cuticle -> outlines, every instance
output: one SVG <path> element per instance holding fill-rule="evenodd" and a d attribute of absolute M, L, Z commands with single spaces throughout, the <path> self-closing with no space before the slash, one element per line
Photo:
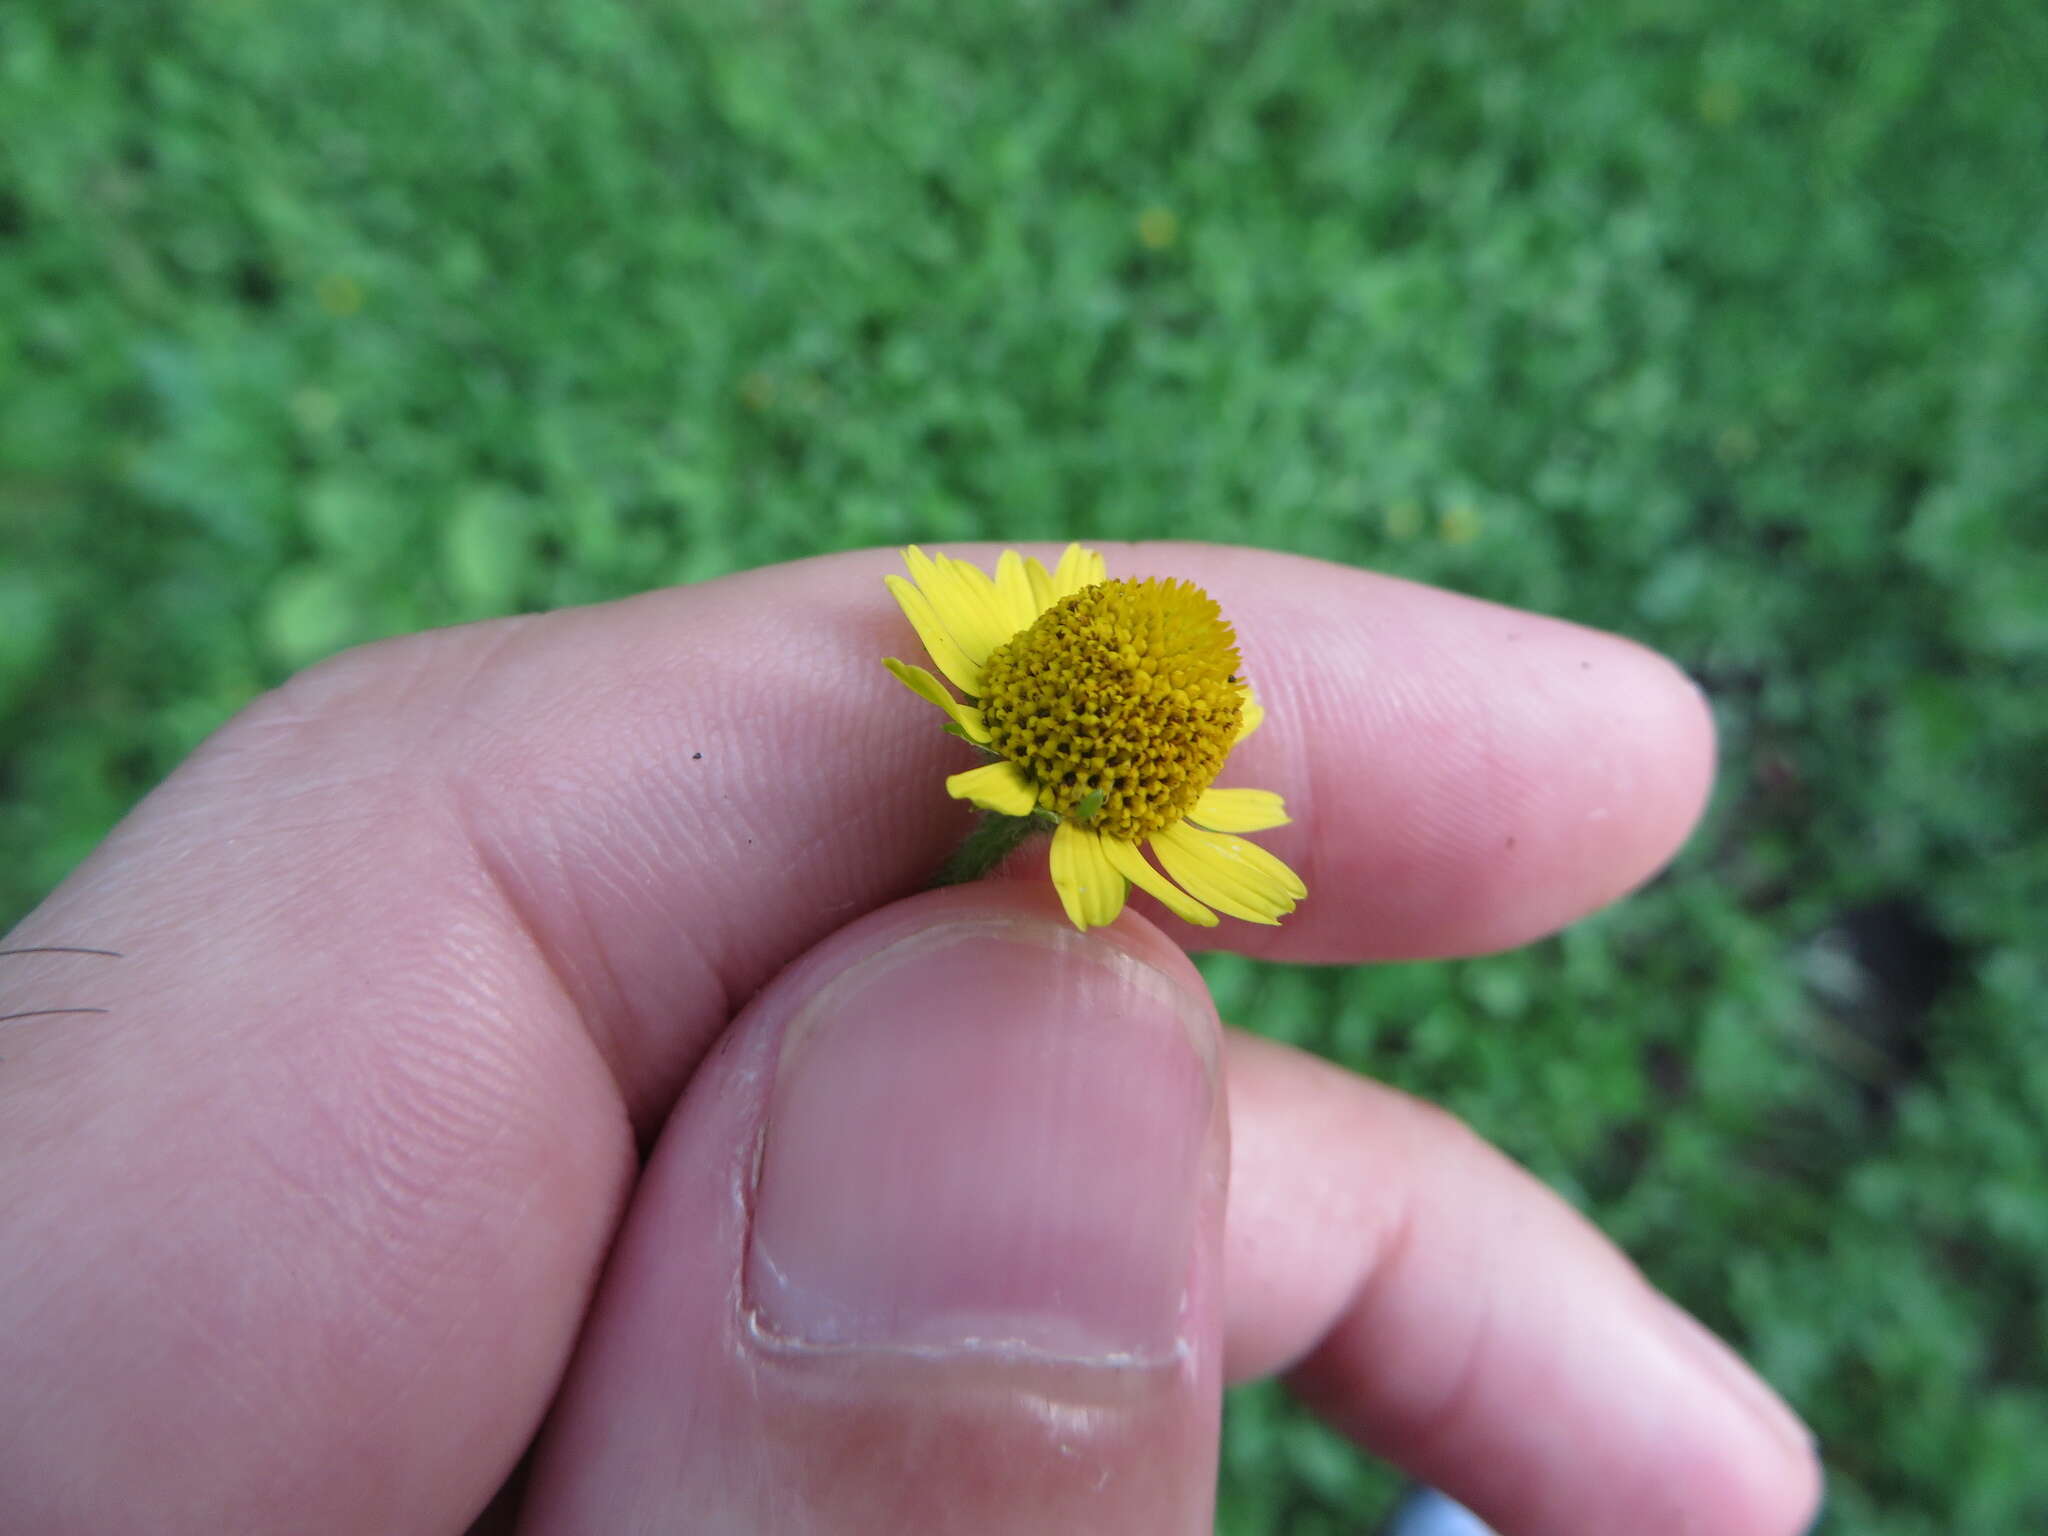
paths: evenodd
<path fill-rule="evenodd" d="M 974 920 L 941 924 L 909 934 L 849 963 L 830 977 L 788 1017 L 777 1052 L 776 1071 L 779 1075 L 814 1032 L 815 1022 L 836 997 L 871 979 L 875 972 L 897 965 L 920 954 L 942 950 L 982 936 L 1032 944 L 1059 955 L 1084 953 L 1097 963 L 1145 976 L 1153 984 L 1146 987 L 1159 1000 L 1174 1003 L 1176 1015 L 1189 1022 L 1189 1040 L 1213 1078 L 1218 1068 L 1212 1032 L 1200 1026 L 1200 1010 L 1206 1006 L 1183 982 L 1126 944 L 1081 932 L 1037 916 L 991 914 Z"/>

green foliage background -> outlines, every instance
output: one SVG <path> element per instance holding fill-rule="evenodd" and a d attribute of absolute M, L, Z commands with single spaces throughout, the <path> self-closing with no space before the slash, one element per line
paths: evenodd
<path fill-rule="evenodd" d="M 1895 1535 L 2048 1529 L 2048 1197 L 2043 1168 L 2048 858 L 2048 12 L 2031 0 L 1527 3 L 957 0 L 299 0 L 31 0 L 0 8 L 0 919 L 27 909 L 183 752 L 260 688 L 341 645 L 426 625 L 603 597 L 826 549 L 921 538 L 1195 535 L 1311 552 L 1630 632 L 1680 658 L 1716 698 L 1726 755 L 1716 811 L 1675 874 L 1555 942 L 1480 962 L 1321 972 L 1214 963 L 1226 1012 L 1450 1105 L 1593 1212 L 1669 1288 L 1742 1346 L 1818 1426 L 1832 1471 L 1831 1530 Z M 1358 1531 L 1393 1483 L 1263 1388 L 1233 1398 L 1222 1516 L 1226 1531 Z"/>

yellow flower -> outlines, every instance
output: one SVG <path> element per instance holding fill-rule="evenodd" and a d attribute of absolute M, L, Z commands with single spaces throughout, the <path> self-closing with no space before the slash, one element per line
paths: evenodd
<path fill-rule="evenodd" d="M 890 657 L 884 664 L 908 688 L 949 715 L 948 729 L 983 750 L 989 764 L 947 777 L 947 792 L 1024 828 L 1051 826 L 1051 875 L 1067 914 L 1081 930 L 1111 923 L 1135 884 L 1189 923 L 1215 925 L 1218 913 L 1274 925 L 1307 891 L 1283 861 L 1237 835 L 1286 824 L 1283 797 L 1269 791 L 1211 787 L 1232 748 L 1258 726 L 1264 714 L 1241 676 L 1235 637 L 1212 598 L 1188 581 L 1108 579 L 1101 554 L 1070 544 L 1053 571 L 1012 551 L 1003 552 L 993 577 L 971 563 L 909 547 L 904 556 L 912 581 L 890 575 L 888 584 L 936 667 L 970 702 L 961 702 L 930 672 Z"/>

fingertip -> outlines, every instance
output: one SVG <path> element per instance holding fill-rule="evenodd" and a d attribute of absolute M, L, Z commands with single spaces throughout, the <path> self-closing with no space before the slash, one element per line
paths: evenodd
<path fill-rule="evenodd" d="M 1820 1498 L 1820 1471 L 1810 1435 L 1771 1390 L 1718 1339 L 1652 1289 L 1634 1267 L 1567 1204 L 1446 1114 L 1282 1046 L 1232 1035 L 1229 1062 L 1234 1159 L 1228 1240 L 1231 1315 L 1227 1339 L 1232 1376 L 1278 1370 L 1341 1430 L 1464 1502 L 1503 1530 L 1542 1536 L 1685 1531 L 1700 1536 L 1795 1536 L 1811 1520 Z"/>
<path fill-rule="evenodd" d="M 1251 632 L 1275 723 L 1245 746 L 1233 780 L 1284 791 L 1298 822 L 1266 840 L 1307 879 L 1309 899 L 1259 953 L 1292 960 L 1408 959 L 1495 951 L 1537 939 L 1607 904 L 1655 875 L 1686 840 L 1705 806 L 1714 769 L 1713 718 L 1700 689 L 1670 660 L 1627 638 L 1400 581 L 1348 571 L 1328 585 L 1349 600 L 1330 614 Z M 1272 607 L 1274 598 L 1247 593 L 1248 608 Z"/>
<path fill-rule="evenodd" d="M 1710 703 L 1693 679 L 1668 657 L 1625 637 L 1581 630 L 1588 655 L 1579 658 L 1580 687 L 1556 721 L 1551 758 L 1559 793 L 1578 812 L 1577 826 L 1561 817 L 1553 853 L 1593 875 L 1563 922 L 1605 906 L 1654 877 L 1675 857 L 1700 822 L 1711 792 L 1716 764 L 1716 730 Z"/>
<path fill-rule="evenodd" d="M 1669 1298 L 1645 1284 L 1651 1325 L 1705 1381 L 1711 1382 L 1750 1431 L 1746 1437 L 1723 1436 L 1718 1447 L 1725 1463 L 1713 1481 L 1729 1490 L 1730 1532 L 1801 1533 L 1811 1528 L 1824 1497 L 1824 1472 L 1816 1438 L 1785 1401 L 1712 1330 Z"/>
<path fill-rule="evenodd" d="M 1641 860 L 1652 873 L 1676 854 L 1698 825 L 1711 795 L 1718 759 L 1717 727 L 1711 701 L 1697 680 L 1670 658 L 1636 642 L 1621 637 L 1602 637 L 1619 646 L 1618 656 L 1625 654 L 1635 693 L 1632 710 L 1645 758 L 1643 771 L 1647 781 L 1662 787 L 1653 805 L 1662 816 L 1646 818 Z"/>

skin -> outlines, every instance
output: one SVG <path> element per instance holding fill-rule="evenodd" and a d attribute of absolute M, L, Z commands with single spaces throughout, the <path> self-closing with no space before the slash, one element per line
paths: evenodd
<path fill-rule="evenodd" d="M 1712 770 L 1711 722 L 1700 696 L 1671 665 L 1625 640 L 1374 575 L 1273 553 L 1149 544 L 1105 550 L 1112 571 L 1189 576 L 1222 602 L 1270 715 L 1223 780 L 1282 791 L 1296 823 L 1259 839 L 1302 873 L 1311 895 L 1284 927 L 1189 930 L 1141 900 L 1110 930 L 1067 944 L 1042 874 L 914 895 L 967 824 L 938 786 L 966 753 L 877 663 L 917 651 L 881 584 L 891 553 L 834 556 L 593 608 L 412 636 L 341 655 L 252 704 L 141 804 L 4 946 L 98 945 L 123 958 L 31 953 L 0 961 L 0 1012 L 94 1006 L 0 1025 L 0 1527 L 12 1532 L 190 1531 L 704 1530 L 1206 1530 L 1221 1384 L 1282 1371 L 1343 1430 L 1460 1496 L 1509 1534 L 1799 1532 L 1820 1497 L 1811 1441 L 1766 1388 L 1568 1207 L 1441 1112 L 1284 1047 L 1221 1029 L 1180 944 L 1335 964 L 1486 952 L 1537 938 L 1623 895 L 1666 861 L 1700 814 Z M 1081 1231 L 1055 1274 L 1107 1273 L 1112 1311 L 1137 1294 L 1174 1299 L 1113 1324 L 1158 1350 L 1128 1366 L 1001 1342 L 916 1353 L 776 1337 L 757 1235 L 796 1252 L 847 1208 L 819 1194 L 845 1144 L 890 1118 L 837 1112 L 788 1065 L 836 1007 L 882 1031 L 809 1079 L 859 1095 L 914 1081 L 925 1148 L 1018 1200 L 1040 1179 L 1131 1176 L 1185 1268 L 1122 1291 L 1117 1231 Z M 1083 1135 L 1118 1138 L 1113 1154 L 1067 1170 L 991 1087 L 1038 1074 Z M 877 970 L 904 945 L 944 942 L 1007 980 L 958 1032 L 913 1032 L 961 1012 L 938 967 Z M 1119 1072 L 1160 1087 L 1109 1115 L 1096 1088 Z"/>

